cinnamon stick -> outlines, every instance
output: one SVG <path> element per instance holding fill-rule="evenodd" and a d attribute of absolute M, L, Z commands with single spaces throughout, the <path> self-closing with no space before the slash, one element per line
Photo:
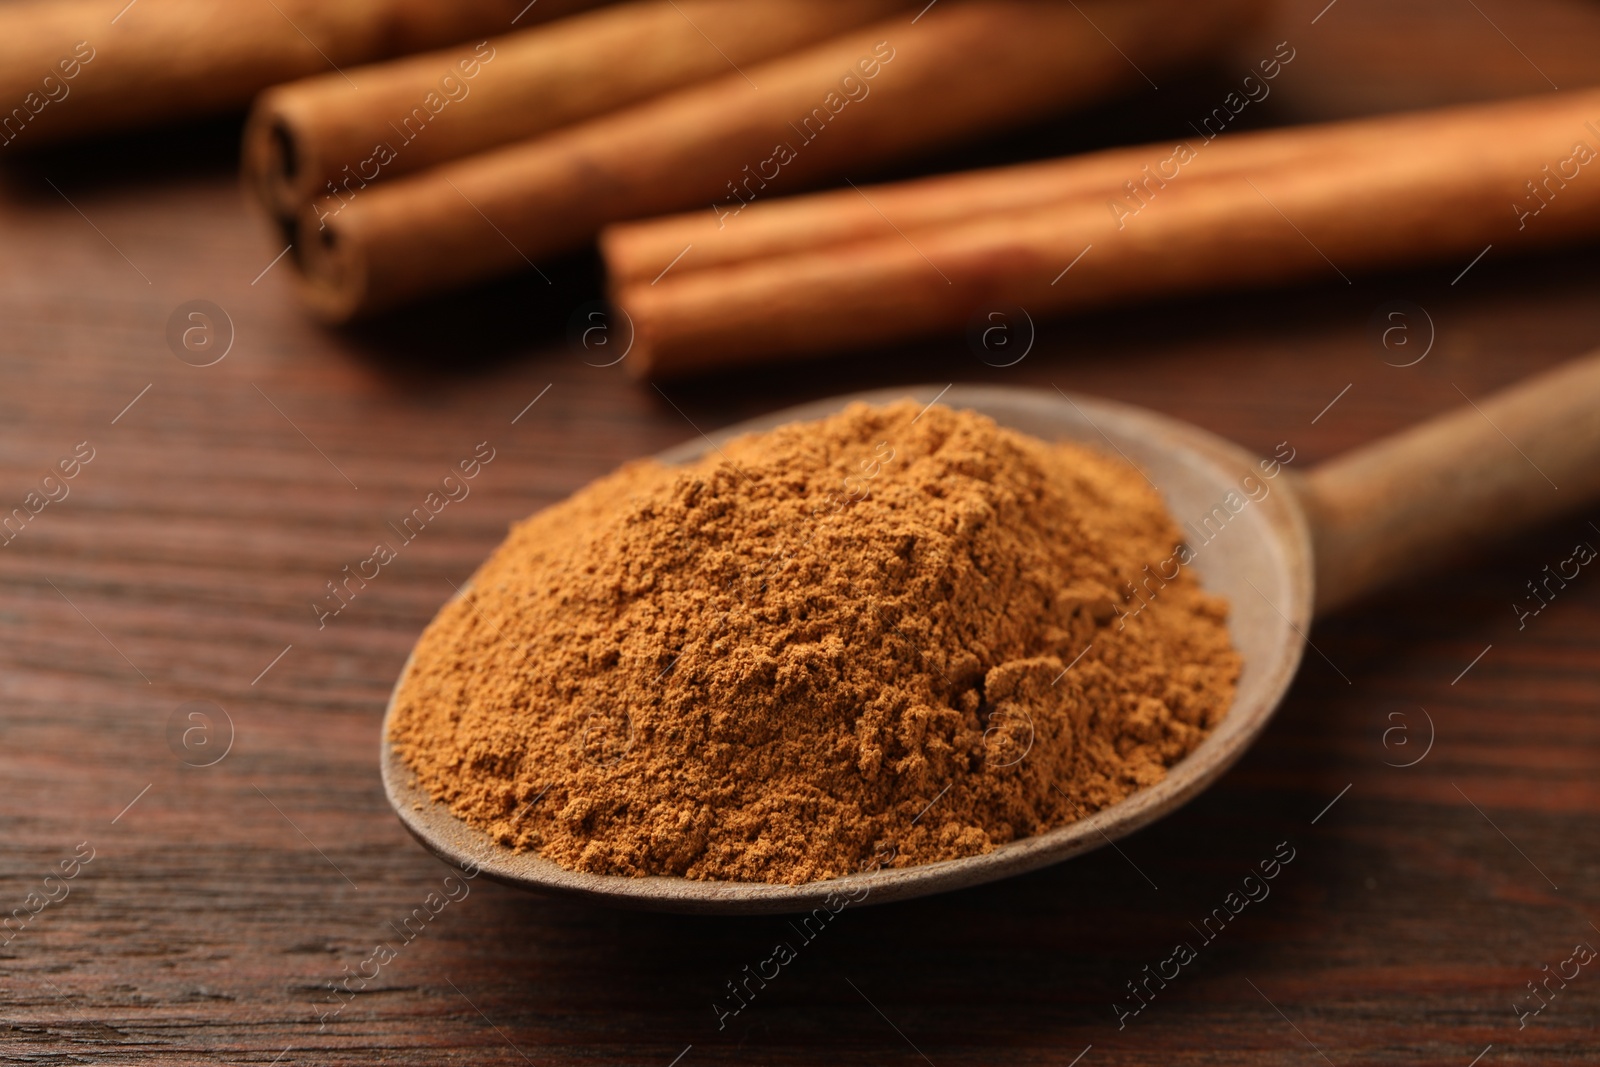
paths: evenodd
<path fill-rule="evenodd" d="M 736 216 L 745 204 L 852 170 L 862 169 L 974 133 L 1031 121 L 1057 109 L 1106 95 L 1210 50 L 1262 6 L 1258 1 L 1118 0 L 945 0 L 914 18 L 909 13 L 790 56 L 551 134 L 316 203 L 302 219 L 297 259 L 307 300 L 325 317 L 340 321 L 418 296 L 520 269 L 589 240 L 604 224 L 704 203 L 724 217 Z"/>
<path fill-rule="evenodd" d="M 1142 145 L 1096 153 L 917 179 L 874 187 L 869 198 L 851 188 L 750 204 L 731 225 L 706 210 L 610 225 L 599 236 L 609 282 L 614 289 L 655 278 L 670 265 L 678 273 L 889 235 L 895 226 L 907 231 L 967 220 L 980 215 L 1030 209 L 1116 188 L 1137 191 L 1141 182 L 1162 181 L 1159 169 L 1167 156 L 1153 160 L 1150 146 Z M 1275 131 L 1266 136 L 1232 135 L 1227 156 L 1207 156 L 1205 170 L 1210 175 L 1253 168 L 1302 157 L 1314 147 L 1336 150 L 1328 130 L 1312 128 L 1308 134 L 1295 129 Z M 1260 100 L 1270 95 L 1271 83 L 1297 55 L 1286 41 L 1261 63 L 1250 84 Z M 1215 138 L 1234 120 L 1231 112 L 1221 105 L 1197 127 L 1196 144 Z M 1356 128 L 1350 138 L 1370 138 L 1371 132 Z"/>
<path fill-rule="evenodd" d="M 246 128 L 244 166 L 247 182 L 274 217 L 292 220 L 315 196 L 333 194 L 341 182 L 347 193 L 359 182 L 387 178 L 547 132 L 807 45 L 882 17 L 910 0 L 637 0 L 488 40 L 478 48 L 463 46 L 345 71 L 329 72 L 270 89 L 257 100 Z"/>
<path fill-rule="evenodd" d="M 150 125 L 242 108 L 259 90 L 278 82 L 510 29 L 528 0 L 275 0 L 271 2 L 231 3 L 208 0 L 18 0 L 0 5 L 0 145 L 29 147 L 78 136 Z M 517 22 L 521 26 L 593 6 L 596 0 L 539 0 Z"/>
<path fill-rule="evenodd" d="M 918 203 L 905 186 L 863 190 L 894 225 L 862 239 L 788 250 L 783 254 L 670 273 L 655 284 L 635 278 L 619 286 L 613 297 L 636 331 L 629 364 L 640 375 L 665 376 L 776 357 L 823 354 L 963 327 L 986 308 L 1020 305 L 1034 317 L 1170 294 L 1323 277 L 1339 282 L 1357 271 L 1439 260 L 1465 265 L 1492 244 L 1495 255 L 1593 237 L 1600 228 L 1600 91 L 1550 94 L 1511 102 L 1156 145 L 1086 156 L 1056 164 L 1070 197 L 963 217 L 958 183 L 943 187 L 956 201 L 921 206 L 926 227 L 896 217 L 899 206 Z M 841 200 L 808 196 L 785 206 L 787 228 L 799 231 L 808 214 L 820 234 Z M 1002 173 L 962 179 L 981 186 Z M 1143 162 L 1157 169 L 1158 180 L 1146 180 Z"/>

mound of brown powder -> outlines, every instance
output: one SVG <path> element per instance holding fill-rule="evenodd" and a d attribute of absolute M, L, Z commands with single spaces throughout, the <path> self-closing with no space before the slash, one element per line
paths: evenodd
<path fill-rule="evenodd" d="M 396 704 L 390 739 L 434 797 L 502 842 L 586 872 L 796 883 L 854 872 L 876 854 L 902 866 L 969 855 L 1067 823 L 1155 783 L 1219 721 L 1231 702 L 1239 665 L 1225 632 L 1225 606 L 1182 571 L 1135 618 L 1129 598 L 1146 565 L 1170 557 L 1181 536 L 1143 476 L 1118 460 L 1006 431 L 981 415 L 903 403 L 878 408 L 856 405 L 833 417 L 738 440 L 687 468 L 636 462 L 518 525 L 474 579 L 470 594 L 447 605 L 423 635 Z"/>

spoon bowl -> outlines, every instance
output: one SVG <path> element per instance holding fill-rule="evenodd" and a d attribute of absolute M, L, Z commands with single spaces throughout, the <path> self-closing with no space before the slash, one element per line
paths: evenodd
<path fill-rule="evenodd" d="M 983 386 L 933 386 L 853 394 L 810 403 L 727 428 L 710 436 L 717 443 L 791 422 L 821 418 L 857 401 L 879 404 L 907 398 L 981 412 L 1005 426 L 1048 441 L 1067 440 L 1127 459 L 1145 473 L 1180 524 L 1196 554 L 1192 566 L 1204 588 L 1230 601 L 1229 631 L 1244 664 L 1234 703 L 1219 726 L 1160 782 L 1082 820 L 998 846 L 985 854 L 902 868 L 887 868 L 798 885 L 598 875 L 568 870 L 532 852 L 513 852 L 461 820 L 416 785 L 414 775 L 387 741 L 389 721 L 385 717 L 381 772 L 389 800 L 410 832 L 430 850 L 456 865 L 474 864 L 491 878 L 522 887 L 656 910 L 737 914 L 805 911 L 820 905 L 832 892 L 862 903 L 879 903 L 953 890 L 1035 870 L 1106 844 L 1138 829 L 1186 802 L 1220 776 L 1260 733 L 1295 674 L 1313 608 L 1309 529 L 1286 478 L 1268 478 L 1252 454 L 1205 431 L 1159 414 L 1109 401 L 1025 389 Z M 656 457 L 669 465 L 691 462 L 711 450 L 712 442 L 699 438 Z M 1248 502 L 1234 515 L 1223 502 Z M 1240 485 L 1252 478 L 1257 500 Z"/>
<path fill-rule="evenodd" d="M 1600 355 L 1590 355 L 1302 473 L 1258 460 L 1246 451 L 1192 425 L 1139 408 L 1055 391 L 977 386 L 885 390 L 818 401 L 741 424 L 661 454 L 664 463 L 687 463 L 726 439 L 836 412 L 852 401 L 883 403 L 907 397 L 985 413 L 1002 425 L 1048 441 L 1067 440 L 1120 456 L 1138 468 L 1158 491 L 1195 553 L 1189 563 L 1204 588 L 1230 601 L 1229 632 L 1243 665 L 1234 703 L 1212 733 L 1157 784 L 1075 822 L 968 857 L 796 885 L 597 875 L 567 870 L 531 852 L 514 853 L 460 820 L 425 793 L 387 741 L 393 698 L 385 722 L 381 764 L 386 793 L 404 824 L 430 851 L 511 885 L 614 904 L 665 911 L 740 914 L 807 911 L 843 896 L 852 903 L 883 903 L 971 886 L 1035 870 L 1109 843 L 1179 807 L 1217 779 L 1261 732 L 1295 675 L 1312 618 L 1396 580 L 1406 579 L 1489 542 L 1600 498 Z"/>

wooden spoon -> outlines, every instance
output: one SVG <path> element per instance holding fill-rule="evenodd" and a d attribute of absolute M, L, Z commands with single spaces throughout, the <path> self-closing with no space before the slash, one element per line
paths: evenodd
<path fill-rule="evenodd" d="M 797 885 L 598 875 L 569 871 L 531 852 L 515 853 L 460 820 L 416 786 L 413 774 L 389 744 L 386 715 L 381 759 L 384 789 L 403 823 L 426 847 L 455 865 L 474 864 L 495 880 L 527 888 L 654 910 L 732 914 L 809 911 L 834 892 L 859 903 L 880 903 L 962 888 L 1034 870 L 1101 846 L 1173 811 L 1215 781 L 1260 733 L 1296 674 L 1312 618 L 1485 542 L 1534 525 L 1600 496 L 1600 357 L 1597 353 L 1320 466 L 1302 477 L 1290 466 L 1269 479 L 1255 456 L 1201 429 L 1153 412 L 1108 401 L 1037 390 L 987 386 L 923 387 L 850 395 L 807 404 L 722 430 L 716 440 L 827 415 L 855 400 L 882 404 L 906 396 L 984 412 L 1003 425 L 1043 438 L 1073 440 L 1128 459 L 1158 488 L 1196 553 L 1193 566 L 1205 588 L 1229 598 L 1231 637 L 1244 662 L 1237 697 L 1221 725 L 1160 783 L 1079 821 L 998 847 L 987 854 Z M 702 438 L 660 455 L 668 463 L 687 463 L 712 447 Z"/>

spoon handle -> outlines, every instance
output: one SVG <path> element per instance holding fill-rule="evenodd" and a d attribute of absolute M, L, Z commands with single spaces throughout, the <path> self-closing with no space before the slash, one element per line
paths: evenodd
<path fill-rule="evenodd" d="M 1430 569 L 1472 549 L 1582 507 L 1600 497 L 1600 352 L 1567 363 L 1480 401 L 1467 397 L 1460 408 L 1320 465 L 1298 483 L 1311 526 L 1315 560 L 1315 614 L 1322 615 L 1398 579 Z M 1587 544 L 1600 547 L 1600 531 L 1585 528 Z"/>

